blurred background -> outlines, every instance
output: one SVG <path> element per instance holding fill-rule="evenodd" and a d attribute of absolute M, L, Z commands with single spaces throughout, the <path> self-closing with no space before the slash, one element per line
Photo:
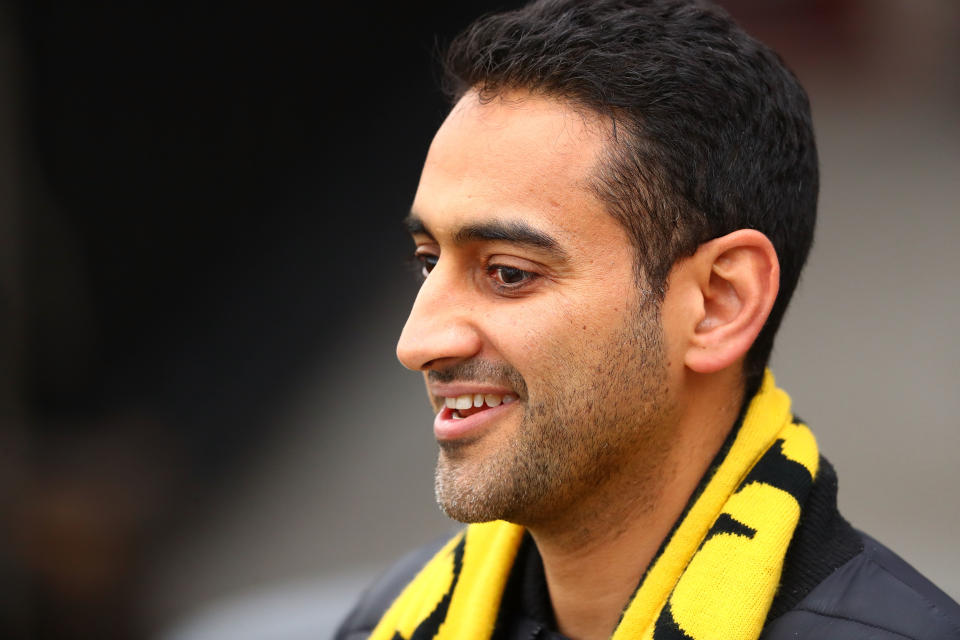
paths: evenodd
<path fill-rule="evenodd" d="M 518 3 L 473 2 L 367 3 L 353 6 L 179 3 L 73 3 L 40 0 L 0 3 L 0 636 L 6 638 L 325 638 L 361 587 L 401 553 L 452 528 L 432 502 L 434 446 L 421 381 L 394 361 L 394 344 L 417 286 L 404 260 L 411 247 L 399 223 L 412 200 L 422 159 L 446 108 L 438 87 L 434 51 L 477 15 Z M 731 0 L 723 3 L 750 31 L 780 52 L 810 92 L 821 155 L 822 191 L 817 244 L 777 344 L 773 369 L 840 473 L 841 507 L 852 522 L 894 548 L 955 598 L 960 597 L 958 484 L 960 347 L 957 338 L 960 214 L 960 4 L 952 0 Z"/>

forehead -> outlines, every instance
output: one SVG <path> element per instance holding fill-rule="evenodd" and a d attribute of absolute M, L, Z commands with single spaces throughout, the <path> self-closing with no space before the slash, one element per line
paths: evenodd
<path fill-rule="evenodd" d="M 413 207 L 414 212 L 432 233 L 438 235 L 478 221 L 520 219 L 548 230 L 572 242 L 587 241 L 597 232 L 616 224 L 592 191 L 590 183 L 604 147 L 603 124 L 599 117 L 582 113 L 549 98 L 518 93 L 507 94 L 482 103 L 474 92 L 469 92 L 455 107 L 436 134 L 427 157 Z"/>

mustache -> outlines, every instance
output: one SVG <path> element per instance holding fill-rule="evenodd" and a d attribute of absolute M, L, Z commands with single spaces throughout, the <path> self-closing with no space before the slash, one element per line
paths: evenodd
<path fill-rule="evenodd" d="M 525 398 L 527 394 L 527 389 L 525 381 L 519 372 L 507 364 L 478 359 L 474 359 L 457 363 L 443 369 L 428 371 L 427 376 L 430 381 L 441 383 L 463 382 L 486 383 L 507 386 L 515 391 L 521 397 Z"/>

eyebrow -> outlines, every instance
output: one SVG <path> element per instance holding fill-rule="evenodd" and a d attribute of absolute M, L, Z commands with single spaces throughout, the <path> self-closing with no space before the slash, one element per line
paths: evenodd
<path fill-rule="evenodd" d="M 555 238 L 540 230 L 535 228 L 520 220 L 509 220 L 472 223 L 459 228 L 453 233 L 452 238 L 455 243 L 460 245 L 479 241 L 503 241 L 513 244 L 544 250 L 565 259 L 568 255 Z M 404 221 L 405 226 L 409 233 L 433 236 L 421 219 L 414 213 L 410 213 Z"/>

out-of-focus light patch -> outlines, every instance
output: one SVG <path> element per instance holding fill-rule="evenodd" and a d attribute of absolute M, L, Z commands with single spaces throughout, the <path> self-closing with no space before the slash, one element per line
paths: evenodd
<path fill-rule="evenodd" d="M 260 640 L 267 638 L 274 640 L 317 640 L 332 637 L 337 628 L 357 599 L 360 593 L 375 578 L 376 570 L 363 569 L 312 581 L 278 584 L 215 602 L 175 624 L 158 636 L 156 640 Z"/>

